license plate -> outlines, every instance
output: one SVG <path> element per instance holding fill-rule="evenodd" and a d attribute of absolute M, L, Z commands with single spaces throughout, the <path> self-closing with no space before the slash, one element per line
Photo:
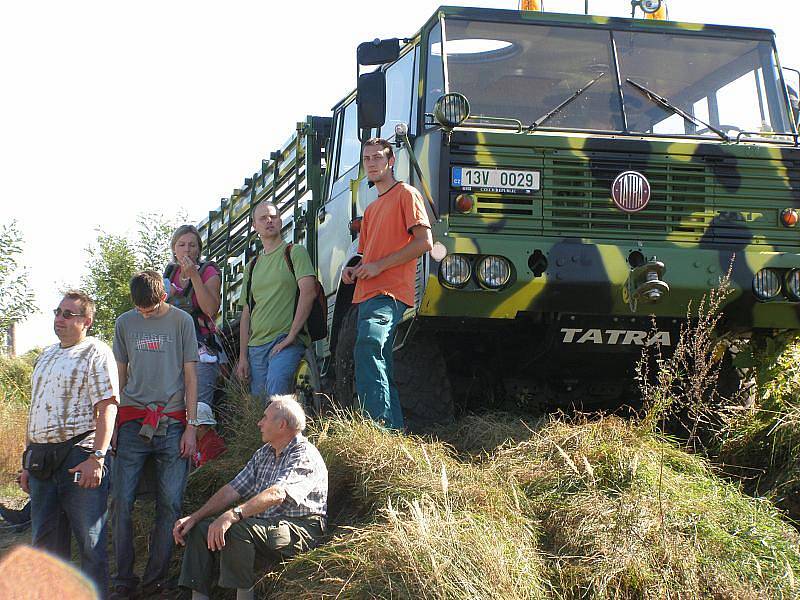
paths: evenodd
<path fill-rule="evenodd" d="M 529 194 L 540 189 L 540 172 L 531 170 L 491 169 L 467 167 L 452 167 L 451 183 L 453 187 L 464 189 L 475 189 L 485 191 L 525 193 Z"/>

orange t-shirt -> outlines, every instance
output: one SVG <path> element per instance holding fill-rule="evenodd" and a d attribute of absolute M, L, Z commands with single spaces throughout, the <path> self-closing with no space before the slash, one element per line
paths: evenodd
<path fill-rule="evenodd" d="M 375 262 L 401 249 L 413 239 L 412 228 L 419 225 L 430 228 L 430 224 L 423 200 L 418 190 L 402 182 L 399 182 L 368 206 L 363 216 L 360 233 L 358 251 L 362 254 L 364 263 Z M 388 295 L 409 306 L 413 306 L 415 294 L 416 260 L 412 260 L 383 271 L 376 277 L 365 280 L 357 279 L 353 303 L 359 303 L 379 295 Z"/>

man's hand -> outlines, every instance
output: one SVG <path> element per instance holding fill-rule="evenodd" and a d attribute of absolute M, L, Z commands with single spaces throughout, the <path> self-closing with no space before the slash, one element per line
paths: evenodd
<path fill-rule="evenodd" d="M 100 461 L 93 458 L 89 458 L 67 471 L 71 474 L 78 472 L 82 473 L 79 480 L 75 484 L 82 488 L 89 489 L 97 488 L 101 484 L 103 473 L 103 467 Z"/>
<path fill-rule="evenodd" d="M 249 380 L 250 374 L 250 368 L 249 361 L 247 357 L 240 357 L 237 363 L 236 370 L 236 374 L 237 378 L 241 381 L 245 381 Z"/>
<path fill-rule="evenodd" d="M 231 511 L 229 510 L 221 514 L 217 519 L 213 521 L 209 528 L 207 539 L 208 549 L 212 551 L 221 550 L 225 544 L 224 536 L 227 531 L 236 520 Z"/>
<path fill-rule="evenodd" d="M 342 272 L 342 282 L 348 285 L 354 284 L 356 278 L 355 273 L 358 266 L 354 267 L 345 267 Z"/>
<path fill-rule="evenodd" d="M 186 544 L 185 540 L 189 532 L 194 526 L 196 523 L 192 516 L 192 515 L 178 519 L 175 523 L 173 529 L 173 537 L 176 544 L 183 546 Z"/>
<path fill-rule="evenodd" d="M 377 262 L 365 263 L 362 262 L 355 270 L 355 277 L 359 279 L 369 279 L 375 277 L 380 274 L 383 270 Z"/>
<path fill-rule="evenodd" d="M 187 425 L 181 439 L 180 443 L 181 457 L 188 458 L 193 456 L 196 451 L 196 428 L 193 426 Z"/>
<path fill-rule="evenodd" d="M 294 344 L 296 340 L 293 336 L 287 335 L 287 337 L 275 344 L 270 352 L 270 358 L 274 357 L 284 349 Z"/>
<path fill-rule="evenodd" d="M 25 493 L 30 494 L 29 481 L 29 473 L 27 469 L 23 469 L 20 473 L 18 477 L 18 482 L 19 486 Z"/>

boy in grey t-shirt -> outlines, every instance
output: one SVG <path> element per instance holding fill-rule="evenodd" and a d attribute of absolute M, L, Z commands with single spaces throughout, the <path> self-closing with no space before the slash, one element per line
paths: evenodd
<path fill-rule="evenodd" d="M 119 372 L 121 394 L 112 492 L 114 497 L 114 545 L 117 567 L 112 598 L 126 598 L 134 596 L 140 579 L 133 573 L 134 557 L 132 522 L 131 518 L 137 486 L 146 460 L 151 456 L 155 459 L 157 484 L 156 517 L 150 536 L 149 555 L 142 582 L 142 592 L 146 594 L 160 591 L 167 579 L 172 547 L 171 529 L 180 512 L 188 469 L 188 458 L 194 454 L 196 443 L 196 411 L 197 385 L 195 365 L 198 359 L 196 335 L 190 315 L 165 303 L 166 296 L 161 275 L 153 271 L 143 271 L 132 278 L 130 288 L 135 309 L 125 313 L 117 319 L 113 349 Z"/>

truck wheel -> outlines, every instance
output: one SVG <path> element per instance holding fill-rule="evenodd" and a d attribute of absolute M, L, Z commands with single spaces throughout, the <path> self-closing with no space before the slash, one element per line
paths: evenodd
<path fill-rule="evenodd" d="M 321 379 L 315 353 L 312 345 L 312 347 L 306 349 L 305 355 L 300 360 L 295 376 L 295 389 L 297 398 L 308 415 L 318 415 L 322 412 L 324 396 L 321 391 Z"/>
<path fill-rule="evenodd" d="M 454 419 L 454 406 L 452 389 L 445 361 L 439 345 L 433 337 L 421 334 L 412 337 L 401 350 L 394 354 L 394 379 L 398 390 L 407 428 L 414 433 L 433 429 L 438 425 L 451 423 Z"/>
<path fill-rule="evenodd" d="M 355 384 L 354 349 L 357 332 L 357 321 L 358 307 L 355 305 L 350 307 L 342 320 L 337 336 L 337 342 L 334 360 L 335 371 L 334 394 L 334 401 L 341 408 L 347 410 L 356 409 L 358 405 Z"/>
<path fill-rule="evenodd" d="M 453 396 L 445 362 L 439 346 L 432 337 L 417 335 L 412 338 L 403 349 L 394 354 L 394 378 L 399 394 L 406 425 L 411 432 L 418 432 L 431 429 L 438 425 L 452 422 L 454 417 Z M 357 332 L 357 306 L 348 309 L 339 329 L 335 358 L 336 377 L 334 387 L 334 401 L 343 409 L 355 409 L 359 407 L 355 386 L 354 349 Z"/>

